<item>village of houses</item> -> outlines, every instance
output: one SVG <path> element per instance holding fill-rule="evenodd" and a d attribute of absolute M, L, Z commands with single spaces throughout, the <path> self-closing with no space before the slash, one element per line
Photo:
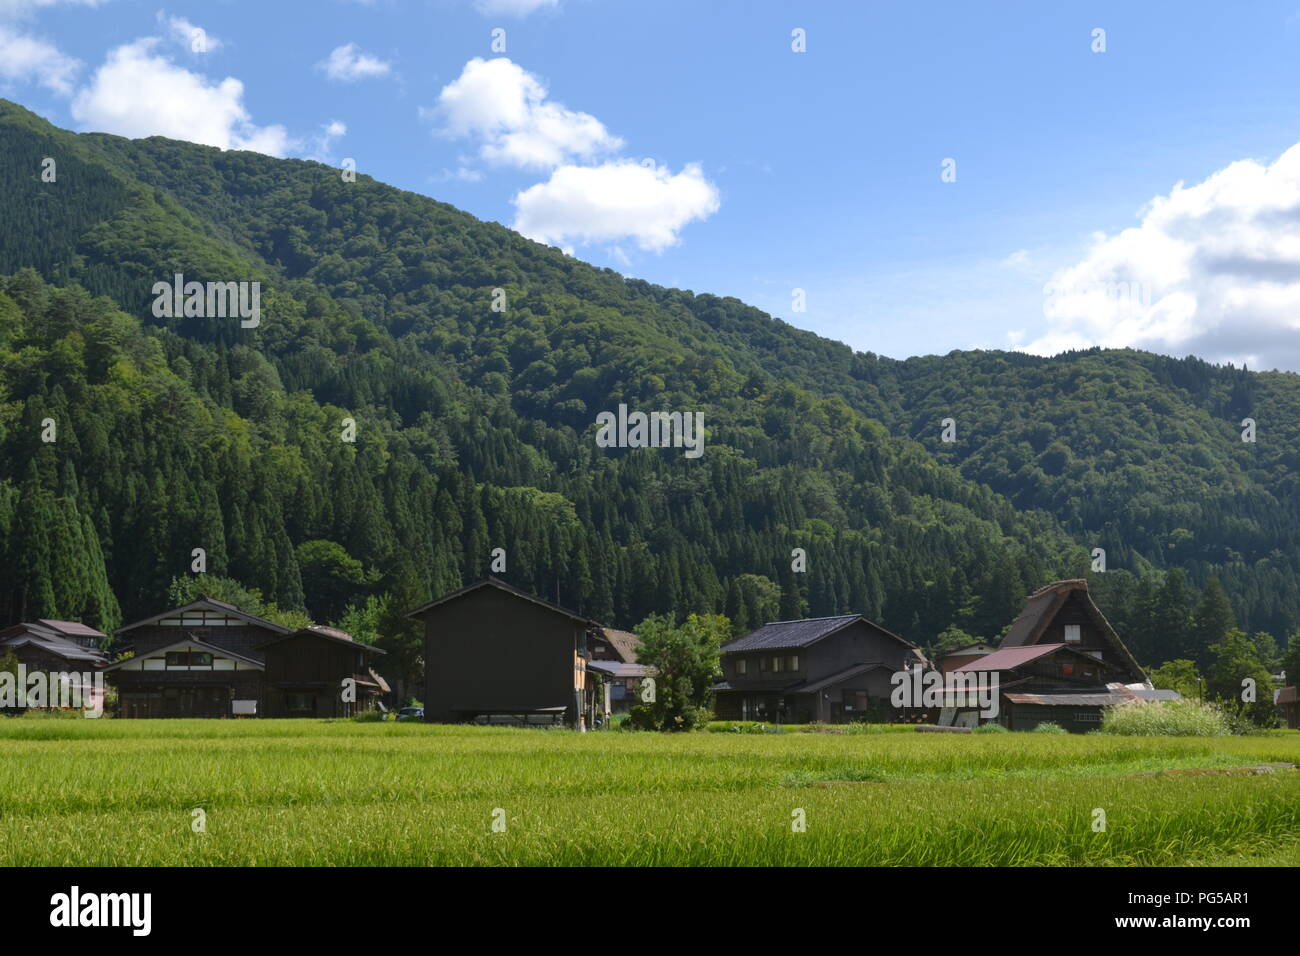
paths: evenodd
<path fill-rule="evenodd" d="M 1076 734 L 1099 728 L 1106 707 L 1178 698 L 1174 691 L 1156 689 L 1090 595 L 1085 579 L 1058 581 L 1032 592 L 998 648 L 982 644 L 949 651 L 932 662 L 919 647 L 859 614 L 773 622 L 724 645 L 711 705 L 717 719 L 791 724 L 907 721 L 929 729 L 963 732 L 989 720 L 1019 732 L 1050 722 Z M 323 625 L 290 630 L 215 598 L 205 597 L 121 627 L 112 637 L 78 622 L 42 619 L 0 629 L 0 656 L 13 655 L 26 673 L 99 675 L 117 694 L 117 718 L 345 718 L 376 710 L 390 713 L 401 705 L 383 675 L 383 650 L 354 641 L 345 631 Z M 654 673 L 637 659 L 641 643 L 634 634 L 608 627 L 491 577 L 410 611 L 424 626 L 423 720 L 436 723 L 489 722 L 591 729 L 607 727 L 653 688 Z M 1300 729 L 1296 685 L 1279 690 L 1275 701 L 1286 726 Z M 111 661 L 104 648 L 111 644 L 118 653 Z"/>

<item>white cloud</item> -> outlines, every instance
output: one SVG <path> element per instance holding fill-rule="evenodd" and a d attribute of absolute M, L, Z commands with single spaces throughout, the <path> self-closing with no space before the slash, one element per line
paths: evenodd
<path fill-rule="evenodd" d="M 1300 370 L 1300 147 L 1297 143 L 1269 166 L 1249 160 L 1235 162 L 1188 189 L 1180 181 L 1167 196 L 1156 197 L 1142 212 L 1141 224 L 1109 237 L 1098 233 L 1088 254 L 1077 265 L 1057 272 L 1045 290 L 1046 331 L 1023 348 L 1041 354 L 1092 346 L 1141 348 L 1171 354 L 1195 354 L 1213 361 Z"/>
<path fill-rule="evenodd" d="M 549 244 L 600 242 L 633 241 L 643 250 L 659 252 L 679 242 L 678 232 L 690 221 L 707 218 L 721 207 L 717 188 L 705 178 L 699 166 L 692 163 L 675 175 L 663 167 L 654 168 L 625 159 L 591 167 L 566 165 L 555 170 L 548 181 L 523 190 L 513 199 L 517 213 L 513 228 L 532 239 Z"/>
<path fill-rule="evenodd" d="M 0 24 L 0 81 L 8 83 L 24 83 L 35 82 L 61 95 L 71 95 L 73 80 L 80 66 L 78 61 L 65 55 L 50 43 L 31 36 L 21 34 Z"/>
<path fill-rule="evenodd" d="M 1001 263 L 1005 267 L 1020 271 L 1024 271 L 1029 269 L 1031 265 L 1031 258 L 1029 252 L 1024 249 L 1020 249 L 1009 254 Z"/>
<path fill-rule="evenodd" d="M 153 51 L 160 41 L 151 36 L 113 49 L 87 86 L 80 90 L 70 106 L 72 115 L 82 127 L 133 137 L 160 135 L 227 149 L 246 149 L 282 157 L 292 145 L 283 125 L 259 127 L 253 123 L 243 103 L 244 85 L 231 76 L 214 85 Z"/>
<path fill-rule="evenodd" d="M 352 82 L 362 79 L 387 75 L 391 69 L 390 64 L 372 56 L 360 52 L 353 42 L 334 49 L 326 60 L 318 64 L 318 68 L 323 69 L 330 79 L 345 82 Z"/>
<path fill-rule="evenodd" d="M 476 10 L 486 16 L 501 16 L 524 17 L 540 9 L 558 7 L 558 0 L 475 0 L 474 5 Z"/>
<path fill-rule="evenodd" d="M 0 19 L 14 19 L 32 16 L 37 10 L 62 4 L 91 7 L 98 6 L 108 0 L 0 0 Z"/>
<path fill-rule="evenodd" d="M 438 105 L 448 133 L 454 136 L 476 137 L 482 141 L 481 154 L 488 162 L 530 168 L 552 168 L 573 159 L 588 159 L 600 153 L 620 148 L 623 142 L 608 132 L 601 122 L 589 114 L 570 110 L 557 103 L 547 101 L 547 91 L 539 79 L 505 57 L 486 60 L 477 57 L 467 62 L 460 76 L 441 90 Z"/>
<path fill-rule="evenodd" d="M 202 28 L 192 23 L 183 17 L 170 17 L 160 10 L 157 15 L 158 22 L 167 28 L 174 40 L 186 51 L 197 53 L 212 52 L 222 45 L 221 41 Z"/>

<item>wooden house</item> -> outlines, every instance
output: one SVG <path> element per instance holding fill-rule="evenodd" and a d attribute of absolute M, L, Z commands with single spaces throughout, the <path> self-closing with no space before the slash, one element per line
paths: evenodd
<path fill-rule="evenodd" d="M 593 632 L 590 643 L 591 656 L 587 663 L 588 670 L 597 674 L 602 678 L 601 708 L 606 718 L 613 715 L 627 713 L 639 700 L 639 692 L 649 669 L 638 662 L 638 653 L 642 642 L 631 632 L 602 627 Z"/>
<path fill-rule="evenodd" d="M 1284 725 L 1290 729 L 1300 729 L 1300 694 L 1297 693 L 1300 688 L 1296 685 L 1281 687 L 1275 694 L 1275 704 L 1280 708 Z"/>
<path fill-rule="evenodd" d="M 870 721 L 887 723 L 903 716 L 890 703 L 893 674 L 929 665 L 922 651 L 914 644 L 859 615 L 850 615 L 770 623 L 723 646 L 721 662 L 724 679 L 713 687 L 716 714 L 719 719 L 789 723 Z"/>
<path fill-rule="evenodd" d="M 1031 730 L 1040 723 L 1053 722 L 1074 733 L 1099 728 L 1106 707 L 1144 700 L 1178 699 L 1174 691 L 1154 691 L 1146 675 L 1092 599 L 1085 579 L 1072 579 L 1051 583 L 1032 593 L 998 650 L 952 669 L 954 674 L 997 675 L 1000 696 L 997 721 L 1013 730 Z"/>
<path fill-rule="evenodd" d="M 289 629 L 244 612 L 233 604 L 204 596 L 192 603 L 119 628 L 117 635 L 135 654 L 106 668 L 110 681 L 119 689 L 119 712 L 121 717 L 206 717 L 257 716 L 262 707 L 264 659 L 262 644 L 289 633 Z"/>
<path fill-rule="evenodd" d="M 35 672 L 60 676 L 57 683 L 61 690 L 47 698 L 46 706 L 53 707 L 67 706 L 77 701 L 92 708 L 103 707 L 102 681 L 94 676 L 108 664 L 108 657 L 101 647 L 108 637 L 101 632 L 81 623 L 47 619 L 34 622 L 23 622 L 0 630 L 0 659 L 12 655 L 29 675 Z M 74 696 L 68 696 L 69 687 Z"/>
<path fill-rule="evenodd" d="M 502 716 L 559 721 L 584 729 L 593 726 L 598 710 L 595 676 L 587 671 L 590 647 L 600 627 L 585 616 L 554 605 L 492 577 L 415 608 L 408 616 L 421 620 L 425 629 L 425 720 L 431 722 L 463 722 Z"/>
<path fill-rule="evenodd" d="M 39 670 L 49 672 L 98 670 L 108 664 L 108 657 L 101 647 L 107 640 L 107 635 L 82 623 L 42 619 L 35 622 L 25 622 L 0 630 L 0 657 L 12 650 L 19 663 L 25 664 L 29 671 Z"/>
<path fill-rule="evenodd" d="M 377 657 L 386 653 L 378 648 L 355 642 L 349 633 L 332 627 L 309 626 L 289 634 L 274 638 L 258 647 L 264 654 L 264 717 L 311 717 L 324 718 L 349 717 L 374 708 L 389 691 L 388 685 L 374 668 Z"/>

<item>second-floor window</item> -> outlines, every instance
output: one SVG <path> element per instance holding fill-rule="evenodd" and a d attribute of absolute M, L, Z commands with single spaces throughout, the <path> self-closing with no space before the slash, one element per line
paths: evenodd
<path fill-rule="evenodd" d="M 747 674 L 747 660 L 743 658 L 735 660 L 735 673 L 738 675 L 743 675 Z"/>
<path fill-rule="evenodd" d="M 1066 643 L 1078 643 L 1081 639 L 1081 625 L 1077 624 L 1066 624 L 1064 627 L 1064 638 Z"/>

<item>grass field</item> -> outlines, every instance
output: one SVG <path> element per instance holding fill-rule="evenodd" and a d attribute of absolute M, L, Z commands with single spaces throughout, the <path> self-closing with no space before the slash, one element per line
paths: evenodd
<path fill-rule="evenodd" d="M 1300 763 L 1300 732 L 1257 737 L 1195 738 L 889 733 L 651 735 L 316 721 L 159 721 L 2 719 L 0 723 L 0 865 L 387 865 L 454 864 L 737 865 L 787 864 L 1022 865 L 1100 864 L 1201 865 L 1300 864 L 1300 770 L 1250 774 L 1224 771 L 1279 762 Z M 195 808 L 205 811 L 206 833 L 191 827 Z M 504 810 L 506 832 L 493 832 L 493 812 Z M 1106 811 L 1105 832 L 1092 828 L 1096 808 Z M 803 810 L 806 832 L 791 830 L 797 810 Z"/>

